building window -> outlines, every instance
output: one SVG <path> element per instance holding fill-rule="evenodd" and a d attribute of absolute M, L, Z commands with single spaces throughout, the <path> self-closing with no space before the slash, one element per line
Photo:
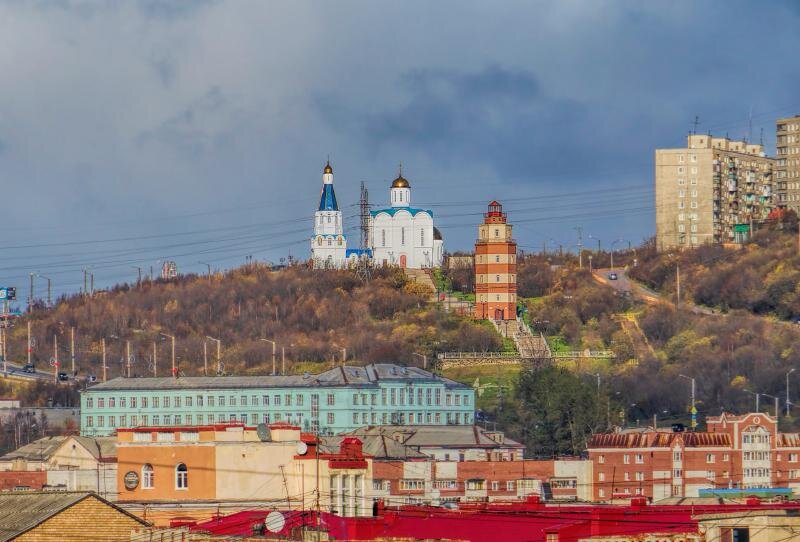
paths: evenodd
<path fill-rule="evenodd" d="M 334 423 L 335 417 L 334 413 L 328 413 L 327 416 L 327 421 L 328 425 L 333 425 Z"/>
<path fill-rule="evenodd" d="M 176 489 L 188 489 L 188 467 L 183 463 L 181 463 L 176 466 L 175 473 L 175 485 Z"/>
<path fill-rule="evenodd" d="M 626 464 L 630 464 L 630 456 L 629 454 L 625 454 L 623 457 L 623 463 Z"/>
<path fill-rule="evenodd" d="M 384 247 L 386 247 L 386 232 L 385 230 L 381 230 L 381 245 Z"/>
<path fill-rule="evenodd" d="M 499 491 L 500 487 L 500 485 L 499 481 L 492 481 L 491 483 L 491 487 L 492 491 Z"/>
<path fill-rule="evenodd" d="M 604 464 L 605 462 L 605 456 L 603 455 L 599 455 L 598 458 L 598 463 L 600 464 Z"/>
<path fill-rule="evenodd" d="M 87 426 L 89 427 L 93 427 L 93 416 L 87 416 Z"/>
<path fill-rule="evenodd" d="M 327 405 L 330 406 L 334 406 L 335 404 L 335 398 L 334 394 L 327 394 Z"/>
<path fill-rule="evenodd" d="M 509 491 L 514 491 L 515 489 L 515 482 L 513 481 L 507 481 L 506 484 L 506 490 Z"/>
<path fill-rule="evenodd" d="M 715 463 L 715 455 L 713 454 L 706 454 L 706 463 Z"/>
<path fill-rule="evenodd" d="M 420 232 L 420 245 L 423 246 L 425 245 L 425 236 L 424 229 L 421 229 Z"/>
<path fill-rule="evenodd" d="M 603 472 L 599 472 L 598 475 L 598 481 L 601 482 L 605 481 L 605 476 Z"/>
<path fill-rule="evenodd" d="M 151 464 L 145 464 L 142 468 L 142 489 L 152 489 L 154 486 L 154 470 Z"/>
<path fill-rule="evenodd" d="M 640 453 L 636 453 L 638 454 L 635 454 L 635 460 L 636 464 L 643 464 L 644 462 L 644 455 Z"/>

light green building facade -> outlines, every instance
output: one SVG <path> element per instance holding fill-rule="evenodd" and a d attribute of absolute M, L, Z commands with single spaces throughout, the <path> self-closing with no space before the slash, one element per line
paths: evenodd
<path fill-rule="evenodd" d="M 334 434 L 372 425 L 471 425 L 474 421 L 474 391 L 471 387 L 433 374 L 421 369 L 390 364 L 375 364 L 362 367 L 339 367 L 317 375 L 287 376 L 234 376 L 212 377 L 117 378 L 88 388 L 81 394 L 81 434 L 85 436 L 111 435 L 120 427 L 155 426 L 193 426 L 238 421 L 249 424 L 285 422 L 297 425 L 306 431 Z"/>

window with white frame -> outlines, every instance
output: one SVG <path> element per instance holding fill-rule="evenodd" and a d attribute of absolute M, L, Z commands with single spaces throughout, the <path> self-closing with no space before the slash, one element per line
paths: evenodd
<path fill-rule="evenodd" d="M 188 469 L 185 463 L 179 463 L 175 469 L 175 485 L 176 489 L 188 489 Z"/>
<path fill-rule="evenodd" d="M 154 486 L 154 470 L 152 464 L 145 464 L 142 468 L 142 489 L 152 489 Z"/>

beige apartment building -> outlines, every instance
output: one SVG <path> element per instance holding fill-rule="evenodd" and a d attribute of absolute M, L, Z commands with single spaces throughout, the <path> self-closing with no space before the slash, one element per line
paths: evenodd
<path fill-rule="evenodd" d="M 800 115 L 792 117 L 778 119 L 776 123 L 776 163 L 775 167 L 776 189 L 776 204 L 781 207 L 785 207 L 800 213 Z"/>
<path fill-rule="evenodd" d="M 656 183 L 656 240 L 659 251 L 696 246 L 706 243 L 738 243 L 747 239 L 753 227 L 765 219 L 773 207 L 773 172 L 775 160 L 766 156 L 762 145 L 703 135 L 688 135 L 687 148 L 657 149 L 655 155 Z"/>

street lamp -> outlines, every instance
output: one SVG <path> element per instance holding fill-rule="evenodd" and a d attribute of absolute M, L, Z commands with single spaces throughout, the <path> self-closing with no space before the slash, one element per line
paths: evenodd
<path fill-rule="evenodd" d="M 175 356 L 175 336 L 161 332 L 158 334 L 167 338 L 171 339 L 171 351 L 172 371 L 172 375 L 177 378 L 177 372 Z"/>
<path fill-rule="evenodd" d="M 342 355 L 342 366 L 344 366 L 344 364 L 347 358 L 347 349 L 335 343 L 332 343 L 333 346 L 337 348 L 341 349 Z"/>
<path fill-rule="evenodd" d="M 601 239 L 598 238 L 592 235 L 589 235 L 588 237 L 597 241 L 598 247 L 597 252 L 600 253 L 601 251 Z"/>
<path fill-rule="evenodd" d="M 779 415 L 779 397 L 764 393 L 761 393 L 762 396 L 773 398 L 774 400 L 774 406 L 776 423 Z"/>
<path fill-rule="evenodd" d="M 221 354 L 221 340 L 210 336 L 206 336 L 206 339 L 214 341 L 217 343 L 217 376 L 222 375 Z"/>
<path fill-rule="evenodd" d="M 792 373 L 796 371 L 796 368 L 792 368 L 785 374 L 786 380 L 786 415 L 788 418 L 790 411 L 790 394 L 789 381 L 789 377 Z"/>
<path fill-rule="evenodd" d="M 423 362 L 423 368 L 426 369 L 427 369 L 427 357 L 426 355 L 415 352 L 414 353 L 413 351 L 412 356 L 417 356 L 422 358 Z"/>
<path fill-rule="evenodd" d="M 47 281 L 47 306 L 50 307 L 52 306 L 51 290 L 51 286 L 52 282 L 51 279 L 38 273 L 37 274 L 38 277 Z"/>
<path fill-rule="evenodd" d="M 197 263 L 208 266 L 207 267 L 207 277 L 210 283 L 211 279 L 211 264 L 206 262 L 200 261 Z"/>
<path fill-rule="evenodd" d="M 258 339 L 261 341 L 268 342 L 272 344 L 272 375 L 276 375 L 276 341 L 264 338 L 263 338 Z"/>
<path fill-rule="evenodd" d="M 743 391 L 755 396 L 755 412 L 759 412 L 760 398 L 761 393 L 751 391 L 747 389 L 743 389 Z"/>
<path fill-rule="evenodd" d="M 691 381 L 691 428 L 696 428 L 697 424 L 696 415 L 697 417 L 696 402 L 696 382 L 695 378 L 691 377 L 681 374 L 677 376 Z"/>
<path fill-rule="evenodd" d="M 619 242 L 620 242 L 624 241 L 620 238 L 615 240 L 611 243 L 610 260 L 610 264 L 613 272 L 614 266 L 613 260 L 614 258 L 614 245 Z"/>

